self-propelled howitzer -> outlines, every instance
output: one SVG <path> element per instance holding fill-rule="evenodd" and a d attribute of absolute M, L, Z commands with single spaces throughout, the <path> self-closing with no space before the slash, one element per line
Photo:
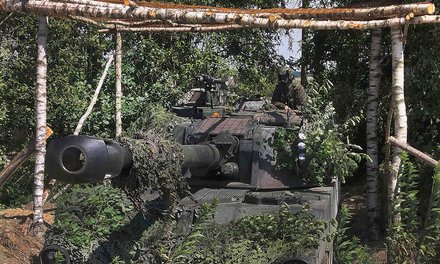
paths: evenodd
<path fill-rule="evenodd" d="M 337 181 L 329 181 L 326 187 L 313 187 L 307 179 L 306 160 L 305 135 L 299 130 L 302 120 L 299 114 L 274 111 L 259 112 L 252 107 L 259 102 L 244 102 L 238 111 L 226 116 L 207 117 L 178 126 L 174 131 L 174 138 L 179 145 L 183 154 L 182 177 L 187 178 L 193 196 L 184 198 L 178 203 L 185 208 L 185 221 L 195 219 L 195 210 L 202 204 L 218 198 L 219 203 L 214 214 L 214 222 L 221 224 L 230 222 L 245 216 L 278 212 L 279 206 L 285 203 L 294 211 L 300 210 L 307 203 L 316 218 L 330 223 L 336 217 L 339 197 L 339 186 Z M 78 183 L 94 182 L 126 175 L 132 165 L 132 157 L 130 151 L 114 141 L 85 136 L 69 136 L 64 138 L 54 139 L 49 143 L 47 151 L 47 173 L 63 182 Z M 297 140 L 286 147 L 294 149 L 296 154 L 293 169 L 277 170 L 277 152 L 274 148 L 274 137 L 276 128 L 289 126 L 298 135 Z M 332 243 L 323 240 L 319 247 L 313 254 L 294 256 L 284 259 L 279 263 L 332 263 Z M 41 254 L 43 260 L 51 252 L 43 250 Z M 328 224 L 327 233 L 333 232 L 333 226 Z M 145 147 L 155 148 L 154 144 Z"/>

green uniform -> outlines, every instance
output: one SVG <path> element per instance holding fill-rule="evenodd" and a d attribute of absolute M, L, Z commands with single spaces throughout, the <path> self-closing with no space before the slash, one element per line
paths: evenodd
<path fill-rule="evenodd" d="M 297 110 L 301 110 L 302 107 L 305 101 L 305 95 L 306 97 L 305 91 L 303 87 L 299 81 L 293 80 L 287 83 L 279 82 L 274 90 L 271 102 L 273 105 L 279 109 L 284 109 L 286 105 L 293 109 Z"/>

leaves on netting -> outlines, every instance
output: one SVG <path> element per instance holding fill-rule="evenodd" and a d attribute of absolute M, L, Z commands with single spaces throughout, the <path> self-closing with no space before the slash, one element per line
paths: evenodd
<path fill-rule="evenodd" d="M 146 215 L 148 210 L 148 204 L 154 200 L 159 202 L 156 209 L 160 209 L 165 210 L 172 205 L 176 204 L 180 196 L 186 193 L 187 187 L 186 181 L 182 177 L 182 169 L 183 157 L 182 150 L 179 144 L 171 140 L 173 128 L 178 124 L 183 122 L 182 119 L 167 111 L 162 107 L 153 105 L 144 111 L 144 114 L 136 121 L 132 125 L 127 131 L 126 135 L 120 138 L 119 142 L 131 152 L 133 157 L 133 165 L 127 175 L 113 180 L 114 185 L 122 189 L 133 203 L 137 210 Z"/>

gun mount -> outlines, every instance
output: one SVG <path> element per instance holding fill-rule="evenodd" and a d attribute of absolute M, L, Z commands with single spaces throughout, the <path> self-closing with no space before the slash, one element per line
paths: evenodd
<path fill-rule="evenodd" d="M 336 217 L 339 200 L 339 183 L 334 181 L 323 187 L 312 186 L 307 180 L 307 172 L 305 164 L 306 147 L 305 136 L 301 132 L 302 117 L 297 113 L 292 112 L 288 114 L 276 111 L 261 112 L 262 101 L 241 101 L 237 110 L 228 116 L 210 117 L 194 120 L 175 128 L 174 138 L 181 148 L 183 156 L 182 177 L 187 178 L 193 196 L 183 198 L 179 203 L 184 209 L 184 221 L 190 223 L 194 221 L 197 208 L 203 203 L 218 199 L 219 203 L 214 214 L 214 221 L 220 224 L 227 223 L 248 215 L 275 213 L 281 204 L 286 203 L 292 211 L 298 211 L 307 203 L 316 218 L 329 222 Z M 85 136 L 68 136 L 68 137 L 50 140 L 47 151 L 47 173 L 63 182 L 76 183 L 94 182 L 117 177 L 124 177 L 128 172 L 132 164 L 131 152 L 114 141 Z M 290 170 L 276 170 L 277 153 L 273 146 L 274 135 L 278 126 L 290 126 L 298 135 L 297 140 L 287 147 L 296 149 L 295 166 Z M 323 240 L 315 254 L 304 256 L 293 256 L 280 262 L 281 264 L 296 263 L 315 264 L 332 263 L 332 244 Z M 44 263 L 51 263 L 48 259 L 53 249 L 49 245 L 42 250 L 40 256 Z M 333 232 L 334 227 L 328 223 L 327 233 Z M 145 147 L 154 148 L 154 144 Z"/>
<path fill-rule="evenodd" d="M 213 113 L 218 113 L 223 116 L 223 111 L 227 102 L 227 94 L 229 88 L 235 85 L 233 78 L 219 79 L 205 75 L 200 75 L 195 78 L 196 82 L 202 87 L 192 89 L 188 92 L 185 99 L 181 101 L 179 105 L 172 108 L 175 113 L 180 116 L 187 117 L 198 118 L 198 119 L 209 116 Z"/>

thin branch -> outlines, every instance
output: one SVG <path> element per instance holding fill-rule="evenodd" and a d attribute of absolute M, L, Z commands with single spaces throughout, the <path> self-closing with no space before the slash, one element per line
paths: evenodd
<path fill-rule="evenodd" d="M 106 24 L 120 25 L 130 27 L 147 25 L 154 24 L 163 24 L 164 22 L 163 20 L 159 20 L 155 19 L 157 20 L 149 20 L 137 21 L 133 21 L 127 22 L 129 21 L 113 20 L 105 21 Z"/>
<path fill-rule="evenodd" d="M 97 100 L 102 86 L 106 77 L 109 68 L 113 59 L 113 55 L 110 55 L 107 62 L 103 73 L 95 90 L 94 94 L 86 111 L 82 117 L 80 119 L 77 125 L 73 134 L 77 136 L 80 132 L 85 121 L 91 113 L 95 104 Z"/>
<path fill-rule="evenodd" d="M 6 22 L 10 17 L 13 17 L 11 16 L 15 13 L 10 13 L 7 17 L 0 22 L 0 26 Z"/>
<path fill-rule="evenodd" d="M 66 16 L 69 18 L 77 21 L 83 22 L 94 25 L 101 27 L 105 27 L 106 26 L 102 23 L 95 21 L 92 19 L 84 17 L 78 16 L 74 16 L 68 15 L 70 16 Z"/>

